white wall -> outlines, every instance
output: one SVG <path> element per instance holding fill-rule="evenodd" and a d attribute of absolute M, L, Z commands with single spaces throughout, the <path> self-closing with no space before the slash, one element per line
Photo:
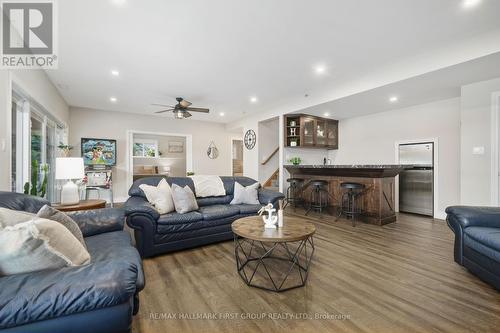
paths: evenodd
<path fill-rule="evenodd" d="M 0 137 L 0 190 L 5 190 L 10 191 L 11 187 L 10 181 L 11 173 L 11 113 L 12 87 L 13 83 L 19 87 L 27 94 L 59 120 L 66 124 L 69 119 L 69 108 L 65 101 L 49 79 L 44 71 L 40 70 L 16 70 L 14 71 L 0 70 Z M 1 149 L 1 144 L 5 140 L 5 149 Z"/>
<path fill-rule="evenodd" d="M 462 87 L 461 100 L 462 105 L 461 110 L 462 126 L 461 131 L 461 198 L 462 204 L 469 205 L 499 205 L 491 201 L 491 186 L 492 182 L 491 175 L 491 111 L 492 93 L 496 92 L 500 92 L 500 78 L 471 84 Z M 472 152 L 474 147 L 484 147 L 484 155 L 474 155 Z"/>
<path fill-rule="evenodd" d="M 127 162 L 126 149 L 127 131 L 132 130 L 162 133 L 179 134 L 192 134 L 193 170 L 196 174 L 231 175 L 231 137 L 236 137 L 235 133 L 226 131 L 224 124 L 186 120 L 176 120 L 171 117 L 162 117 L 79 108 L 70 108 L 70 144 L 75 146 L 74 155 L 79 157 L 80 151 L 80 138 L 87 137 L 117 139 L 117 165 L 114 170 L 113 182 L 115 201 L 121 201 L 126 199 L 128 190 L 127 185 Z M 207 151 L 209 144 L 213 140 L 219 150 L 219 157 L 213 160 L 208 158 Z"/>
<path fill-rule="evenodd" d="M 441 218 L 445 217 L 444 211 L 447 206 L 460 204 L 460 180 L 460 98 L 455 98 L 416 106 L 404 109 L 396 110 L 360 117 L 345 119 L 339 122 L 339 151 L 330 151 L 329 155 L 333 164 L 394 164 L 396 160 L 396 143 L 402 141 L 423 140 L 433 138 L 438 138 L 438 177 L 437 190 L 439 198 L 438 205 L 435 210 L 435 216 Z"/>

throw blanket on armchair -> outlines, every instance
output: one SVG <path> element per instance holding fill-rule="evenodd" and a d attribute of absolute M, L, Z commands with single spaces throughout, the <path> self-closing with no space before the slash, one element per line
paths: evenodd
<path fill-rule="evenodd" d="M 224 196 L 226 193 L 223 182 L 219 176 L 203 175 L 195 175 L 191 177 L 193 181 L 195 189 L 196 197 Z"/>

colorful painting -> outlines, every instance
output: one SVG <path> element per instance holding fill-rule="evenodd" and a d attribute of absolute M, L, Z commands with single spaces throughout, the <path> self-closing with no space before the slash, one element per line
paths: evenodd
<path fill-rule="evenodd" d="M 95 165 L 112 166 L 116 165 L 116 140 L 85 138 L 81 138 L 81 150 L 85 165 Z"/>

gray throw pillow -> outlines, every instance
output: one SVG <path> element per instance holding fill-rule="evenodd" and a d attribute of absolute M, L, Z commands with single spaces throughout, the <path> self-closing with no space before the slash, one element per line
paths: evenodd
<path fill-rule="evenodd" d="M 237 182 L 235 182 L 234 189 L 234 193 L 233 200 L 229 203 L 233 205 L 238 204 L 260 204 L 258 197 L 258 190 L 261 185 L 257 182 L 253 184 L 246 187 L 243 186 Z"/>
<path fill-rule="evenodd" d="M 190 212 L 198 209 L 198 205 L 196 201 L 195 196 L 193 192 L 188 185 L 183 188 L 176 184 L 172 184 L 172 196 L 174 203 L 175 209 L 177 213 L 182 214 Z"/>
<path fill-rule="evenodd" d="M 84 240 L 83 235 L 77 223 L 70 217 L 64 213 L 48 205 L 44 205 L 38 212 L 37 215 L 38 217 L 55 221 L 60 223 L 68 229 L 83 246 L 85 249 L 87 248 Z"/>

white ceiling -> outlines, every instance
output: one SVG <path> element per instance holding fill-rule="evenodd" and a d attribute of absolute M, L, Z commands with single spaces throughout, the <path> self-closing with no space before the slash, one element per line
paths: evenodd
<path fill-rule="evenodd" d="M 362 92 L 304 109 L 298 112 L 337 119 L 342 119 L 398 109 L 445 99 L 459 97 L 461 86 L 494 78 L 500 77 L 500 52 L 494 54 L 431 72 Z M 393 104 L 389 99 L 394 96 L 399 100 Z"/>
<path fill-rule="evenodd" d="M 365 76 L 372 71 L 435 49 L 440 49 L 499 30 L 500 0 L 485 0 L 476 8 L 464 11 L 459 0 L 255 0 L 249 1 L 221 0 L 59 0 L 59 70 L 48 71 L 50 77 L 70 105 L 97 109 L 150 114 L 157 110 L 151 103 L 173 104 L 175 96 L 181 96 L 192 102 L 194 107 L 210 107 L 211 115 L 195 115 L 194 119 L 228 122 L 262 111 L 306 94 L 325 94 L 344 82 L 352 81 Z M 313 68 L 320 64 L 326 66 L 326 74 L 319 76 L 315 74 Z M 120 77 L 114 77 L 109 73 L 113 68 L 120 71 Z M 249 97 L 258 95 L 259 103 L 249 103 Z M 114 104 L 108 100 L 114 95 L 119 101 Z"/>

